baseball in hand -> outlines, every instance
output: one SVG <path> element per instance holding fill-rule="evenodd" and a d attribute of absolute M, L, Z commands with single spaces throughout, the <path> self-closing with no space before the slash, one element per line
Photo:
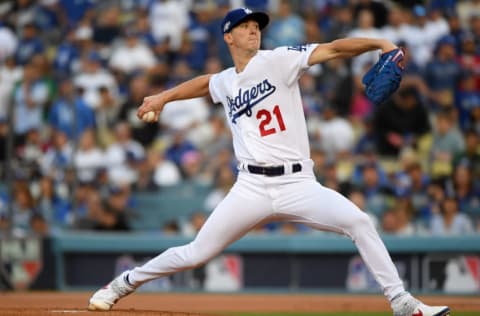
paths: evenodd
<path fill-rule="evenodd" d="M 142 120 L 145 122 L 154 122 L 155 120 L 156 115 L 154 111 L 150 111 L 146 113 L 142 116 Z"/>

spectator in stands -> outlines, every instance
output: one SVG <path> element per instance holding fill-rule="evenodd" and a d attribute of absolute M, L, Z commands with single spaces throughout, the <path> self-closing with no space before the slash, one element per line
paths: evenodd
<path fill-rule="evenodd" d="M 209 108 L 205 98 L 196 98 L 194 99 L 170 102 L 165 107 L 165 115 L 161 115 L 160 122 L 164 129 L 171 129 L 182 130 L 186 133 L 190 129 L 197 127 L 207 121 L 209 116 Z"/>
<path fill-rule="evenodd" d="M 25 138 L 24 144 L 15 147 L 15 156 L 17 157 L 18 161 L 30 176 L 34 176 L 37 172 L 45 153 L 45 146 L 40 129 L 32 128 L 26 133 Z"/>
<path fill-rule="evenodd" d="M 363 118 L 359 123 L 361 130 L 357 139 L 356 138 L 355 146 L 353 150 L 353 154 L 359 156 L 363 155 L 365 153 L 370 153 L 374 152 L 378 157 L 378 152 L 376 142 L 376 136 L 374 128 L 373 116 L 372 113 Z"/>
<path fill-rule="evenodd" d="M 311 144 L 311 151 L 310 155 L 313 162 L 314 162 L 313 171 L 317 181 L 325 185 L 324 176 L 324 171 L 326 167 L 327 161 L 328 163 L 327 157 L 323 149 L 320 145 L 315 142 Z"/>
<path fill-rule="evenodd" d="M 36 54 L 32 56 L 30 62 L 34 67 L 38 69 L 39 79 L 43 81 L 47 84 L 48 90 L 47 106 L 49 107 L 54 96 L 57 91 L 57 84 L 53 76 L 51 64 L 50 60 L 46 53 L 41 54 Z"/>
<path fill-rule="evenodd" d="M 393 42 L 399 45 L 404 42 L 404 37 L 406 32 L 408 32 L 408 26 L 406 22 L 405 15 L 405 9 L 398 5 L 393 5 L 390 9 L 388 13 L 388 17 L 387 24 L 380 28 L 381 31 L 384 38 L 388 39 Z"/>
<path fill-rule="evenodd" d="M 435 46 L 437 42 L 442 36 L 447 35 L 449 31 L 447 21 L 440 19 L 430 21 L 427 10 L 423 5 L 415 5 L 407 20 L 410 25 L 410 27 L 406 29 L 405 35 L 403 37 L 407 44 L 407 48 L 411 51 L 411 56 L 415 63 L 423 70 L 432 57 Z"/>
<path fill-rule="evenodd" d="M 39 1 L 35 7 L 34 20 L 38 27 L 41 32 L 41 37 L 43 42 L 48 46 L 52 45 L 56 45 L 59 41 L 61 36 L 63 35 L 62 32 L 66 27 L 66 21 L 63 15 L 64 13 L 57 0 L 48 0 L 44 1 Z"/>
<path fill-rule="evenodd" d="M 475 105 L 470 112 L 471 118 L 470 128 L 474 129 L 476 133 L 480 135 L 480 104 Z"/>
<path fill-rule="evenodd" d="M 465 74 L 461 81 L 461 88 L 456 94 L 456 99 L 455 106 L 458 112 L 459 127 L 464 130 L 472 126 L 472 116 L 471 114 L 474 108 L 480 105 L 480 90 L 476 86 L 475 78 L 472 72 L 469 72 Z"/>
<path fill-rule="evenodd" d="M 202 183 L 206 182 L 205 176 L 203 172 L 203 158 L 200 152 L 195 150 L 191 150 L 186 152 L 182 155 L 180 164 L 180 168 L 182 175 L 183 180 L 196 183 Z"/>
<path fill-rule="evenodd" d="M 432 219 L 431 226 L 431 233 L 434 235 L 440 235 L 444 236 L 453 235 L 466 235 L 470 234 L 474 232 L 474 228 L 471 220 L 468 216 L 464 214 L 459 212 L 458 206 L 458 202 L 454 196 L 447 196 L 441 205 L 441 212 L 434 215 Z"/>
<path fill-rule="evenodd" d="M 49 88 L 47 82 L 41 79 L 40 74 L 40 69 L 32 64 L 29 64 L 24 66 L 23 78 L 14 90 L 13 94 L 14 102 L 14 131 L 21 145 L 24 141 L 25 134 L 31 129 L 41 129 L 43 126 L 43 112 L 47 103 L 49 95 Z"/>
<path fill-rule="evenodd" d="M 10 236 L 10 225 L 11 225 L 7 215 L 5 214 L 7 213 L 0 209 L 0 236 L 1 238 L 5 238 L 8 236 Z"/>
<path fill-rule="evenodd" d="M 358 13 L 356 20 L 357 27 L 353 29 L 349 32 L 347 36 L 351 37 L 382 38 L 382 34 L 380 30 L 375 27 L 375 20 L 372 11 L 367 9 L 361 9 Z M 363 90 L 363 84 L 361 83 L 361 79 L 366 70 L 378 60 L 379 53 L 376 51 L 371 51 L 360 55 L 353 58 L 351 62 L 352 72 L 354 79 L 355 88 L 361 91 Z"/>
<path fill-rule="evenodd" d="M 116 81 L 112 74 L 102 66 L 102 60 L 100 54 L 95 51 L 90 51 L 81 59 L 81 68 L 74 78 L 74 83 L 75 87 L 83 91 L 82 97 L 88 105 L 94 109 L 100 106 L 101 100 L 100 88 L 105 87 L 109 90 L 110 94 L 114 96 L 118 96 L 118 89 Z"/>
<path fill-rule="evenodd" d="M 139 41 L 148 46 L 153 53 L 155 57 L 155 59 L 161 62 L 166 61 L 167 57 L 166 55 L 169 49 L 167 41 L 158 41 L 154 36 L 151 29 L 149 20 L 148 11 L 144 9 L 140 8 L 135 11 L 135 18 L 129 23 L 132 23 L 131 27 L 136 30 L 137 36 L 139 39 Z"/>
<path fill-rule="evenodd" d="M 210 192 L 205 199 L 204 208 L 207 212 L 213 211 L 216 206 L 220 203 L 230 190 L 233 185 L 235 181 L 235 175 L 232 169 L 229 165 L 222 165 L 217 169 L 215 174 L 213 178 L 214 180 L 214 186 Z"/>
<path fill-rule="evenodd" d="M 430 106 L 434 109 L 441 107 L 453 106 L 454 100 L 455 92 L 459 85 L 463 72 L 458 60 L 456 59 L 455 40 L 451 35 L 447 35 L 439 39 L 439 40 L 436 44 L 434 57 L 426 64 L 425 73 L 425 78 L 431 92 L 430 98 L 432 99 Z"/>
<path fill-rule="evenodd" d="M 40 39 L 37 25 L 33 22 L 29 22 L 23 26 L 22 35 L 19 41 L 15 56 L 16 58 L 16 62 L 21 65 L 26 65 L 31 59 L 35 54 L 43 54 L 45 50 L 44 45 Z"/>
<path fill-rule="evenodd" d="M 99 97 L 100 97 L 98 105 L 95 109 L 96 129 L 96 133 L 98 138 L 99 144 L 103 147 L 108 147 L 113 142 L 115 137 L 113 131 L 118 121 L 119 114 L 120 110 L 120 105 L 117 96 L 113 95 L 109 89 L 104 86 L 100 86 L 98 92 L 99 90 Z"/>
<path fill-rule="evenodd" d="M 302 100 L 304 111 L 306 116 L 310 118 L 310 120 L 320 114 L 324 102 L 321 97 L 317 92 L 317 86 L 315 76 L 311 73 L 307 72 L 299 79 L 300 88 L 302 95 Z"/>
<path fill-rule="evenodd" d="M 397 221 L 397 217 L 395 212 L 393 209 L 389 209 L 382 214 L 381 221 L 381 232 L 384 234 L 394 235 L 397 231 L 397 225 L 398 227 Z"/>
<path fill-rule="evenodd" d="M 470 1 L 458 1 L 456 4 L 456 10 L 458 13 L 462 27 L 467 28 L 469 27 L 470 19 L 473 17 L 480 17 L 480 1 L 478 0 L 472 0 Z"/>
<path fill-rule="evenodd" d="M 84 220 L 88 217 L 91 212 L 88 207 L 89 202 L 89 198 L 95 194 L 100 195 L 99 191 L 97 188 L 96 183 L 91 182 L 91 183 L 88 182 L 78 181 L 74 191 L 72 193 L 72 204 L 71 211 L 69 217 L 69 227 L 74 228 L 81 228 Z"/>
<path fill-rule="evenodd" d="M 4 61 L 0 65 L 0 119 L 7 119 L 7 117 L 11 102 L 12 98 L 12 92 L 14 91 L 15 85 L 19 80 L 21 80 L 23 69 L 16 64 L 14 57 L 6 57 Z"/>
<path fill-rule="evenodd" d="M 135 192 L 156 192 L 160 187 L 155 183 L 154 178 L 155 169 L 158 158 L 151 158 L 153 155 L 157 156 L 156 150 L 152 149 L 147 149 L 145 157 L 138 160 L 138 164 L 136 164 L 137 176 L 136 181 L 132 183 L 131 190 Z"/>
<path fill-rule="evenodd" d="M 177 52 L 180 48 L 183 40 L 184 33 L 188 26 L 189 22 L 188 7 L 187 2 L 168 0 L 161 0 L 153 3 L 149 9 L 150 15 L 150 25 L 152 29 L 152 33 L 157 41 L 162 42 L 167 41 L 169 46 L 168 50 L 173 53 Z"/>
<path fill-rule="evenodd" d="M 459 211 L 469 216 L 474 222 L 474 224 L 479 224 L 480 218 L 480 185 L 478 181 L 480 179 L 474 177 L 472 166 L 468 161 L 461 161 L 455 168 L 449 183 L 456 195 Z"/>
<path fill-rule="evenodd" d="M 95 50 L 95 44 L 93 41 L 93 28 L 92 23 L 94 11 L 88 11 L 86 15 L 80 20 L 78 24 L 74 29 L 74 34 L 75 44 L 77 45 L 80 52 L 80 57 L 81 57 L 88 52 Z M 75 74 L 82 70 L 83 65 L 82 64 L 82 60 L 79 60 L 78 66 L 76 64 L 74 70 Z"/>
<path fill-rule="evenodd" d="M 356 159 L 353 166 L 351 174 L 350 181 L 355 185 L 362 185 L 364 178 L 363 172 L 364 170 L 364 166 L 369 165 L 375 167 L 379 182 L 383 186 L 387 186 L 389 181 L 387 172 L 381 163 L 381 159 L 379 155 L 375 145 L 372 143 L 367 143 L 356 153 L 355 157 Z"/>
<path fill-rule="evenodd" d="M 480 153 L 478 149 L 480 145 L 480 134 L 473 129 L 467 129 L 463 134 L 465 142 L 465 150 L 458 153 L 454 155 L 453 160 L 453 168 L 456 168 L 458 165 L 463 164 L 469 165 L 472 172 L 472 179 L 480 186 Z"/>
<path fill-rule="evenodd" d="M 201 211 L 195 211 L 190 217 L 188 222 L 184 224 L 180 231 L 183 236 L 191 237 L 192 236 L 196 235 L 205 222 L 207 218 L 207 214 L 205 212 Z"/>
<path fill-rule="evenodd" d="M 55 55 L 52 62 L 53 69 L 57 77 L 64 78 L 65 76 L 69 76 L 79 68 L 80 50 L 79 44 L 77 40 L 75 30 L 71 29 L 73 30 L 68 31 L 63 40 L 59 45 L 56 50 Z"/>
<path fill-rule="evenodd" d="M 471 14 L 469 21 L 470 27 L 471 32 L 473 33 L 475 45 L 475 51 L 478 52 L 480 51 L 480 15 Z"/>
<path fill-rule="evenodd" d="M 171 130 L 171 141 L 167 148 L 166 147 L 165 156 L 168 160 L 173 161 L 180 169 L 181 165 L 182 156 L 187 152 L 196 150 L 195 146 L 189 141 L 185 139 L 184 132 L 180 130 Z"/>
<path fill-rule="evenodd" d="M 74 229 L 107 231 L 123 231 L 128 230 L 128 226 L 122 218 L 113 212 L 109 211 L 101 197 L 95 190 L 92 190 L 86 199 L 87 202 L 86 207 L 87 212 L 84 216 L 78 217 L 74 224 Z"/>
<path fill-rule="evenodd" d="M 396 220 L 394 234 L 400 236 L 411 236 L 415 234 L 416 230 L 415 226 L 412 222 L 413 214 L 414 211 L 410 197 L 407 196 L 403 197 L 398 197 L 395 201 L 392 210 L 394 214 Z"/>
<path fill-rule="evenodd" d="M 55 230 L 58 228 L 64 228 L 71 224 L 73 220 L 71 212 L 71 205 L 66 196 L 62 196 L 56 189 L 54 180 L 50 177 L 46 176 L 40 179 L 40 191 L 36 203 L 38 206 L 38 213 L 42 218 L 45 221 Z"/>
<path fill-rule="evenodd" d="M 315 137 L 316 139 L 323 148 L 328 157 L 334 158 L 343 158 L 348 157 L 352 150 L 354 145 L 354 133 L 353 128 L 350 122 L 342 117 L 338 116 L 336 112 L 336 108 L 332 105 L 327 104 L 323 107 L 322 116 L 322 120 L 318 122 L 318 125 L 314 127 L 316 132 Z"/>
<path fill-rule="evenodd" d="M 6 119 L 4 119 L 0 118 L 0 148 L 2 148 L 5 150 L 0 151 L 0 182 L 4 180 L 5 176 L 6 167 L 5 163 L 7 159 L 7 149 L 8 125 Z"/>
<path fill-rule="evenodd" d="M 87 15 L 91 14 L 94 10 L 95 0 L 87 0 L 75 1 L 73 2 L 69 0 L 59 0 L 61 6 L 63 10 L 64 14 L 66 14 L 68 23 L 72 26 L 76 26 L 80 21 L 83 18 Z"/>
<path fill-rule="evenodd" d="M 411 169 L 409 168 L 421 163 L 420 160 L 415 150 L 411 148 L 407 147 L 399 153 L 398 163 L 395 169 L 391 175 L 392 183 L 397 194 L 402 194 L 409 191 L 412 185 L 412 179 L 409 172 Z"/>
<path fill-rule="evenodd" d="M 10 57 L 12 57 L 15 55 L 18 44 L 18 40 L 17 35 L 11 30 L 12 29 L 0 21 L 0 41 L 2 44 L 0 47 L 0 62 L 4 63 L 3 62 Z"/>
<path fill-rule="evenodd" d="M 404 60 L 403 58 L 404 67 L 401 85 L 401 88 L 406 87 L 414 87 L 418 90 L 419 95 L 422 99 L 426 98 L 432 94 L 425 80 L 424 75 L 424 69 L 420 68 L 418 64 L 413 60 L 412 55 L 413 52 L 409 50 L 410 49 L 405 49 Z M 406 48 L 407 43 L 404 41 L 399 44 L 403 47 Z"/>
<path fill-rule="evenodd" d="M 210 109 L 205 98 L 195 98 L 193 99 L 169 102 L 165 107 L 165 111 L 160 118 L 160 122 L 163 128 L 170 129 L 182 130 L 187 133 L 189 128 L 190 129 L 198 126 L 208 120 Z M 175 81 L 184 79 L 181 78 L 188 78 L 193 74 L 191 69 L 186 62 L 178 62 L 174 69 L 175 74 L 173 80 Z"/>
<path fill-rule="evenodd" d="M 209 54 L 209 45 L 211 41 L 211 36 L 209 32 L 209 24 L 216 8 L 214 3 L 210 1 L 200 2 L 197 1 L 193 6 L 191 13 L 190 23 L 185 35 L 190 43 L 190 51 L 185 57 L 189 65 L 194 71 L 199 72 L 203 70 Z"/>
<path fill-rule="evenodd" d="M 326 159 L 322 173 L 321 180 L 322 185 L 323 185 L 331 189 L 341 192 L 342 190 L 342 183 L 340 180 L 338 173 L 336 161 L 334 159 L 326 157 Z"/>
<path fill-rule="evenodd" d="M 49 235 L 50 233 L 50 229 L 49 224 L 43 216 L 39 213 L 33 213 L 31 217 L 30 218 L 30 222 L 29 224 L 31 228 L 31 234 L 35 236 L 41 237 L 45 237 Z"/>
<path fill-rule="evenodd" d="M 338 114 L 344 117 L 350 114 L 353 110 L 351 107 L 352 99 L 356 91 L 353 91 L 353 80 L 349 65 L 344 59 L 334 59 L 322 64 L 322 71 L 317 77 L 317 83 L 318 87 L 313 91 L 314 95 L 311 97 L 320 102 L 319 104 L 322 108 L 325 102 L 333 104 L 336 106 Z M 319 89 L 322 93 L 318 95 L 318 91 Z M 301 94 L 305 96 L 309 95 Z"/>
<path fill-rule="evenodd" d="M 461 54 L 462 51 L 463 41 L 468 37 L 472 38 L 472 43 L 474 44 L 472 35 L 468 36 L 470 32 L 465 29 L 462 28 L 458 14 L 453 10 L 445 13 L 450 32 L 449 33 L 455 38 L 456 46 L 456 50 L 457 54 Z"/>
<path fill-rule="evenodd" d="M 303 19 L 293 11 L 290 1 L 285 0 L 281 0 L 279 5 L 277 14 L 271 22 L 264 36 L 264 44 L 267 49 L 271 49 L 275 47 L 284 46 L 296 46 L 305 43 L 305 31 Z"/>
<path fill-rule="evenodd" d="M 216 147 L 209 147 L 205 148 L 201 152 L 203 156 L 204 163 L 203 172 L 205 176 L 206 181 L 212 184 L 215 182 L 215 175 L 219 169 L 225 168 L 229 168 L 234 173 L 234 177 L 236 177 L 238 171 L 237 166 L 237 161 L 234 156 L 231 148 L 228 143 L 224 143 Z"/>
<path fill-rule="evenodd" d="M 371 0 L 361 0 L 355 2 L 353 9 L 354 17 L 357 17 L 362 14 L 363 11 L 368 11 L 371 13 L 373 20 L 373 24 L 375 28 L 381 28 L 387 23 L 388 13 L 389 11 L 384 3 L 379 1 Z"/>
<path fill-rule="evenodd" d="M 152 148 L 148 153 L 147 158 L 149 163 L 153 168 L 153 181 L 155 185 L 159 187 L 175 185 L 180 184 L 182 180 L 182 175 L 180 170 L 178 166 L 172 161 L 166 158 L 164 150 L 157 150 L 156 148 Z"/>
<path fill-rule="evenodd" d="M 107 198 L 105 207 L 107 213 L 115 218 L 115 225 L 110 229 L 119 230 L 130 230 L 128 220 L 132 217 L 133 213 L 131 209 L 132 205 L 132 200 L 131 193 L 129 185 L 112 185 L 109 191 L 109 195 Z"/>
<path fill-rule="evenodd" d="M 58 130 L 54 130 L 52 136 L 52 143 L 46 152 L 42 157 L 40 161 L 41 171 L 43 176 L 51 177 L 56 181 L 60 182 L 65 181 L 66 177 L 66 169 L 72 165 L 74 160 L 74 149 L 72 143 L 68 139 L 67 134 L 62 131 Z"/>
<path fill-rule="evenodd" d="M 11 223 L 12 227 L 12 231 L 14 235 L 19 237 L 26 236 L 31 233 L 32 233 L 32 229 L 30 225 L 30 220 L 36 210 L 36 205 L 29 188 L 28 183 L 25 178 L 25 180 L 17 180 L 14 186 L 13 192 L 12 215 Z"/>
<path fill-rule="evenodd" d="M 452 172 L 451 166 L 453 161 L 453 157 L 459 153 L 465 151 L 465 143 L 462 135 L 455 125 L 455 114 L 452 108 L 446 108 L 435 113 L 435 125 L 430 152 L 431 173 L 433 177 L 449 176 Z"/>
<path fill-rule="evenodd" d="M 374 120 L 375 132 L 377 136 L 377 146 L 379 154 L 389 156 L 395 157 L 404 146 L 415 146 L 419 138 L 430 130 L 430 126 L 427 109 L 423 105 L 414 86 L 402 87 L 394 96 L 390 101 L 378 107 L 374 115 Z"/>
<path fill-rule="evenodd" d="M 52 128 L 63 132 L 67 135 L 68 139 L 73 141 L 78 139 L 81 134 L 86 130 L 95 128 L 95 112 L 85 103 L 83 99 L 76 95 L 72 81 L 69 77 L 64 77 L 59 83 L 59 97 L 55 99 L 52 106 L 49 111 L 48 122 Z"/>
<path fill-rule="evenodd" d="M 122 31 L 121 18 L 121 12 L 117 4 L 107 4 L 100 10 L 95 10 L 95 17 L 93 20 L 93 40 L 97 47 L 100 51 L 104 50 L 111 51 L 113 42 L 119 37 Z"/>
<path fill-rule="evenodd" d="M 160 233 L 167 235 L 172 235 L 174 236 L 179 234 L 180 232 L 180 227 L 178 223 L 175 219 L 174 219 L 167 221 L 163 226 Z"/>
<path fill-rule="evenodd" d="M 362 173 L 362 177 L 361 181 L 358 185 L 364 194 L 366 198 L 366 206 L 368 210 L 372 212 L 375 216 L 380 217 L 387 207 L 388 197 L 392 195 L 393 193 L 390 188 L 387 184 L 382 184 L 380 180 L 380 176 L 377 167 L 376 163 L 369 162 L 365 162 L 361 167 Z"/>
<path fill-rule="evenodd" d="M 104 167 L 113 167 L 110 161 L 108 161 L 105 154 L 97 144 L 94 130 L 89 129 L 82 134 L 78 145 L 78 148 L 74 154 L 73 162 L 77 172 L 77 177 L 80 182 L 92 183 L 95 181 L 98 170 Z"/>
<path fill-rule="evenodd" d="M 414 212 L 415 218 L 424 219 L 425 210 L 428 208 L 428 186 L 430 182 L 430 179 L 419 162 L 413 162 L 408 165 L 407 169 L 410 184 L 406 192 L 411 199 Z"/>
<path fill-rule="evenodd" d="M 120 44 L 116 46 L 109 59 L 109 65 L 112 70 L 121 72 L 124 75 L 130 76 L 137 72 L 143 71 L 147 70 L 155 65 L 156 59 L 152 50 L 139 39 L 139 35 L 135 29 L 127 26 L 124 32 L 124 39 Z"/>
<path fill-rule="evenodd" d="M 333 4 L 331 9 L 331 13 L 329 14 L 330 20 L 328 31 L 322 34 L 327 42 L 332 41 L 336 39 L 346 37 L 349 32 L 353 29 L 354 25 L 354 20 L 353 13 L 350 6 L 341 4 Z"/>
<path fill-rule="evenodd" d="M 145 150 L 143 146 L 132 138 L 130 126 L 127 122 L 118 122 L 115 128 L 115 140 L 111 145 L 106 148 L 105 165 L 108 169 L 109 178 L 112 183 L 133 183 L 137 177 L 137 162 L 142 161 L 145 157 Z"/>

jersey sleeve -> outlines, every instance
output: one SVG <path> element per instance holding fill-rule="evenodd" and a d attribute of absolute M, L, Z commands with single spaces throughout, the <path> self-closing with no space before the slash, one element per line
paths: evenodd
<path fill-rule="evenodd" d="M 215 104 L 221 102 L 220 85 L 221 81 L 220 77 L 221 77 L 220 73 L 218 73 L 211 76 L 209 82 L 209 89 L 210 95 L 212 99 Z"/>
<path fill-rule="evenodd" d="M 282 80 L 289 86 L 296 82 L 302 73 L 309 68 L 308 61 L 310 55 L 313 51 L 319 44 L 304 44 L 306 45 L 289 46 L 285 46 L 277 48 L 273 51 L 273 64 L 275 68 L 279 70 Z"/>

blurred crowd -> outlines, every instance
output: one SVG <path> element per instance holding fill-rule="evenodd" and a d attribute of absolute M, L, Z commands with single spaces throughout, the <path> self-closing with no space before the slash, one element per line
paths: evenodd
<path fill-rule="evenodd" d="M 0 3 L 0 198 L 0 232 L 12 231 L 16 235 L 34 234 L 49 235 L 61 230 L 132 230 L 130 220 L 135 214 L 135 196 L 138 192 L 157 194 L 165 187 L 193 183 L 211 188 L 204 203 L 185 225 L 173 220 L 158 229 L 159 233 L 189 235 L 197 231 L 205 219 L 234 183 L 237 172 L 230 134 L 222 107 L 205 98 L 174 102 L 166 106 L 159 123 L 145 124 L 136 117 L 136 110 L 145 96 L 158 93 L 199 74 L 217 72 L 232 65 L 220 28 L 222 17 L 233 7 L 244 6 L 269 12 L 272 21 L 263 33 L 263 49 L 325 42 L 344 37 L 364 37 L 387 38 L 406 49 L 406 64 L 401 87 L 386 104 L 375 107 L 366 99 L 361 81 L 362 75 L 378 58 L 379 52 L 367 53 L 350 60 L 337 59 L 309 68 L 300 81 L 316 176 L 323 185 L 338 190 L 370 215 L 381 233 L 399 235 L 456 235 L 480 233 L 480 1 L 434 1 L 313 0 L 297 1 L 273 0 L 17 0 Z M 255 228 L 253 233 L 311 233 L 311 229 L 293 224 L 273 223 Z"/>

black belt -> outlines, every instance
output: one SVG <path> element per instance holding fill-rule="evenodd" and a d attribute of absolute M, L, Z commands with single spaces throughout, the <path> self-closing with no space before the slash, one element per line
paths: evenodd
<path fill-rule="evenodd" d="M 256 174 L 260 174 L 268 176 L 277 176 L 284 175 L 285 173 L 285 167 L 283 166 L 278 166 L 266 167 L 251 165 L 247 165 L 247 168 L 250 173 Z M 292 173 L 300 172 L 302 170 L 302 166 L 300 163 L 296 163 L 292 165 Z"/>

